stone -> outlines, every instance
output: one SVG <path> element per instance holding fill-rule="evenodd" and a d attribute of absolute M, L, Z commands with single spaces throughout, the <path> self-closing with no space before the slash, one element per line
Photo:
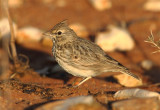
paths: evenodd
<path fill-rule="evenodd" d="M 77 104 L 73 106 L 72 106 L 67 110 L 107 110 L 107 109 L 98 103 L 88 104 L 84 104 L 78 103 L 80 104 Z"/>
<path fill-rule="evenodd" d="M 156 98 L 160 99 L 160 94 L 159 93 L 150 91 L 137 88 L 133 88 L 135 89 L 126 89 L 117 91 L 114 95 L 114 98 L 118 99 L 122 99 L 135 98 L 141 98 L 154 97 L 158 97 Z"/>
<path fill-rule="evenodd" d="M 144 5 L 143 8 L 148 11 L 152 11 L 156 12 L 160 11 L 160 0 L 147 0 Z"/>
<path fill-rule="evenodd" d="M 57 101 L 48 103 L 38 107 L 39 108 L 34 109 L 37 110 L 56 110 L 54 109 L 57 105 L 58 106 L 64 103 L 64 101 L 62 99 L 61 101 Z"/>
<path fill-rule="evenodd" d="M 53 45 L 52 39 L 48 37 L 43 37 L 41 41 L 42 45 L 48 47 L 52 47 Z"/>
<path fill-rule="evenodd" d="M 77 96 L 79 97 L 74 97 L 64 100 L 58 101 L 51 103 L 46 104 L 37 108 L 36 110 L 45 110 L 43 109 L 48 110 L 106 110 L 106 108 L 104 107 L 99 103 L 91 96 Z"/>
<path fill-rule="evenodd" d="M 120 74 L 112 76 L 116 79 L 117 79 L 118 82 L 122 85 L 126 87 L 134 87 L 143 85 L 142 81 L 140 80 L 138 80 L 128 75 L 124 74 Z"/>
<path fill-rule="evenodd" d="M 67 1 L 65 0 L 42 0 L 42 2 L 48 5 L 51 5 L 52 7 L 52 9 L 56 7 L 65 7 L 67 5 Z"/>
<path fill-rule="evenodd" d="M 16 41 L 20 44 L 22 44 L 24 42 L 40 42 L 41 38 L 42 40 L 42 33 L 44 32 L 39 29 L 34 27 L 25 27 L 20 29 L 19 29 L 16 36 Z"/>
<path fill-rule="evenodd" d="M 160 102 L 157 98 L 153 97 L 155 98 L 151 97 L 153 98 L 138 98 L 126 100 L 115 102 L 112 104 L 112 109 L 115 110 L 160 110 Z"/>
<path fill-rule="evenodd" d="M 24 0 L 8 0 L 8 4 L 10 8 L 11 6 L 13 8 L 21 6 L 23 4 Z"/>
<path fill-rule="evenodd" d="M 150 60 L 143 60 L 141 63 L 142 68 L 146 70 L 150 70 L 153 66 L 153 62 Z"/>
<path fill-rule="evenodd" d="M 130 34 L 126 29 L 118 27 L 113 25 L 109 25 L 107 28 L 110 30 L 107 32 L 100 32 L 96 35 L 95 42 L 97 44 L 105 51 L 110 51 L 108 52 L 117 50 L 124 51 L 129 51 L 133 49 L 135 44 L 134 45 L 134 40 L 132 38 Z"/>
<path fill-rule="evenodd" d="M 78 36 L 84 38 L 88 38 L 89 37 L 89 33 L 85 26 L 79 23 L 74 23 L 68 26 L 75 31 Z"/>
<path fill-rule="evenodd" d="M 99 11 L 101 11 L 109 9 L 112 7 L 112 4 L 110 0 L 89 0 L 90 4 L 91 3 L 93 7 Z"/>
<path fill-rule="evenodd" d="M 67 5 L 67 1 L 65 0 L 57 0 L 57 6 L 60 7 L 65 7 Z"/>
<path fill-rule="evenodd" d="M 4 18 L 0 19 L 0 39 L 3 37 L 10 37 L 10 28 L 9 23 L 7 18 Z M 13 21 L 13 26 L 15 34 L 14 32 L 15 35 L 17 32 L 17 26 Z"/>

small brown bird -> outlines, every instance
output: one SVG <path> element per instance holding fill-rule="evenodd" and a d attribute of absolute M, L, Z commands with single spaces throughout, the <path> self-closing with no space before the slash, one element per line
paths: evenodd
<path fill-rule="evenodd" d="M 140 80 L 139 77 L 138 77 L 132 73 L 125 67 L 117 61 L 115 60 L 104 52 L 99 46 L 92 42 L 88 40 L 78 37 L 76 33 L 70 28 L 68 27 L 66 20 L 61 22 L 56 25 L 50 30 L 48 32 L 44 33 L 44 36 L 47 36 L 51 38 L 53 42 L 53 45 L 52 52 L 55 58 L 55 59 L 61 67 L 69 73 L 75 76 L 83 77 L 84 78 L 77 86 L 81 85 L 83 83 L 89 79 L 100 74 L 107 72 L 120 72 L 131 76 L 139 80 Z"/>

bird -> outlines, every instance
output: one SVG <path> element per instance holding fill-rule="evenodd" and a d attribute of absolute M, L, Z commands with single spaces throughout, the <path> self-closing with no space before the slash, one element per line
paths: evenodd
<path fill-rule="evenodd" d="M 53 43 L 52 52 L 55 59 L 60 66 L 67 72 L 73 75 L 73 76 L 82 77 L 83 79 L 79 84 L 74 87 L 76 87 L 80 86 L 82 84 L 93 77 L 94 77 L 103 73 L 110 72 L 118 72 L 126 74 L 138 80 L 140 80 L 140 78 L 136 75 L 129 71 L 129 69 L 124 66 L 116 60 L 114 59 L 101 49 L 98 45 L 93 42 L 89 40 L 87 40 L 77 36 L 73 29 L 71 29 L 68 25 L 67 20 L 64 20 L 57 24 L 52 28 L 46 32 L 43 33 L 43 36 L 51 38 Z"/>

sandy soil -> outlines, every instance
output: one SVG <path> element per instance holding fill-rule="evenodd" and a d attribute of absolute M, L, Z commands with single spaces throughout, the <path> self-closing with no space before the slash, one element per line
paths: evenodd
<path fill-rule="evenodd" d="M 95 9 L 85 0 L 67 0 L 67 5 L 64 7 L 56 7 L 55 3 L 44 4 L 41 0 L 27 0 L 23 5 L 17 8 L 10 8 L 12 19 L 18 24 L 19 28 L 26 26 L 34 26 L 44 30 L 48 30 L 57 23 L 65 19 L 68 19 L 69 23 L 79 22 L 86 26 L 90 34 L 90 38 L 94 39 L 96 32 L 101 30 L 108 24 L 126 22 L 127 28 L 133 37 L 136 43 L 136 47 L 132 51 L 124 52 L 111 52 L 107 53 L 140 76 L 146 85 L 138 88 L 154 91 L 160 92 L 160 86 L 152 84 L 160 83 L 160 68 L 159 53 L 153 54 L 151 53 L 156 50 L 150 45 L 144 42 L 150 34 L 150 29 L 152 29 L 154 34 L 157 40 L 160 35 L 158 35 L 160 27 L 160 14 L 147 11 L 144 11 L 142 6 L 145 0 L 132 0 L 132 4 L 130 0 L 112 0 L 113 6 L 111 9 L 104 11 L 100 12 Z M 56 101 L 61 99 L 65 99 L 71 97 L 83 95 L 93 95 L 101 104 L 105 103 L 99 97 L 105 94 L 110 102 L 115 101 L 113 94 L 118 90 L 125 89 L 126 87 L 121 86 L 114 78 L 110 77 L 105 77 L 108 75 L 104 74 L 93 78 L 77 88 L 65 88 L 64 86 L 67 84 L 72 84 L 75 78 L 64 71 L 57 72 L 53 72 L 49 69 L 47 75 L 39 75 L 38 69 L 39 71 L 47 67 L 53 67 L 58 64 L 52 59 L 51 48 L 45 47 L 39 44 L 28 44 L 27 46 L 17 45 L 17 49 L 18 53 L 22 53 L 29 57 L 29 61 L 30 69 L 25 70 L 25 72 L 18 75 L 13 79 L 4 81 L 5 80 L 0 80 L 0 92 L 4 99 L 0 99 L 0 100 L 4 100 L 5 104 L 9 107 L 6 109 L 12 108 L 12 110 L 31 110 L 36 108 L 48 102 L 52 101 Z M 154 64 L 154 66 L 151 70 L 147 71 L 140 67 L 140 63 L 144 60 L 151 60 Z M 12 65 L 11 66 L 11 75 L 14 71 Z M 30 48 L 34 46 L 35 48 Z"/>

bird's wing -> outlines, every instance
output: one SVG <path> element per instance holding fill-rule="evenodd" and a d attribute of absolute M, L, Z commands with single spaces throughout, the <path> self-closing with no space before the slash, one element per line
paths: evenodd
<path fill-rule="evenodd" d="M 77 53 L 78 52 L 80 53 L 76 55 L 80 55 L 79 60 L 77 60 L 76 64 L 80 64 L 79 65 L 84 67 L 84 66 L 88 67 L 87 66 L 91 68 L 92 66 L 92 69 L 97 71 L 98 69 L 98 72 L 104 72 L 106 69 L 107 71 L 111 70 L 113 71 L 111 72 L 118 72 L 116 71 L 121 72 L 127 74 L 139 80 L 140 80 L 140 78 L 129 71 L 128 68 L 127 68 L 114 59 L 108 55 L 97 45 L 90 41 L 84 40 L 85 41 L 81 41 L 81 43 L 75 43 L 77 47 L 78 46 Z M 113 70 L 114 68 L 116 70 L 114 71 Z"/>
<path fill-rule="evenodd" d="M 106 63 L 108 63 L 119 66 L 120 68 L 127 69 L 126 67 L 125 67 L 117 61 L 108 55 L 96 44 L 90 41 L 86 40 L 80 38 L 80 43 L 76 42 L 78 43 L 73 43 L 80 48 L 76 49 L 80 51 L 76 51 L 81 53 L 78 54 L 81 56 L 80 61 L 81 64 L 86 65 L 98 65 Z"/>

